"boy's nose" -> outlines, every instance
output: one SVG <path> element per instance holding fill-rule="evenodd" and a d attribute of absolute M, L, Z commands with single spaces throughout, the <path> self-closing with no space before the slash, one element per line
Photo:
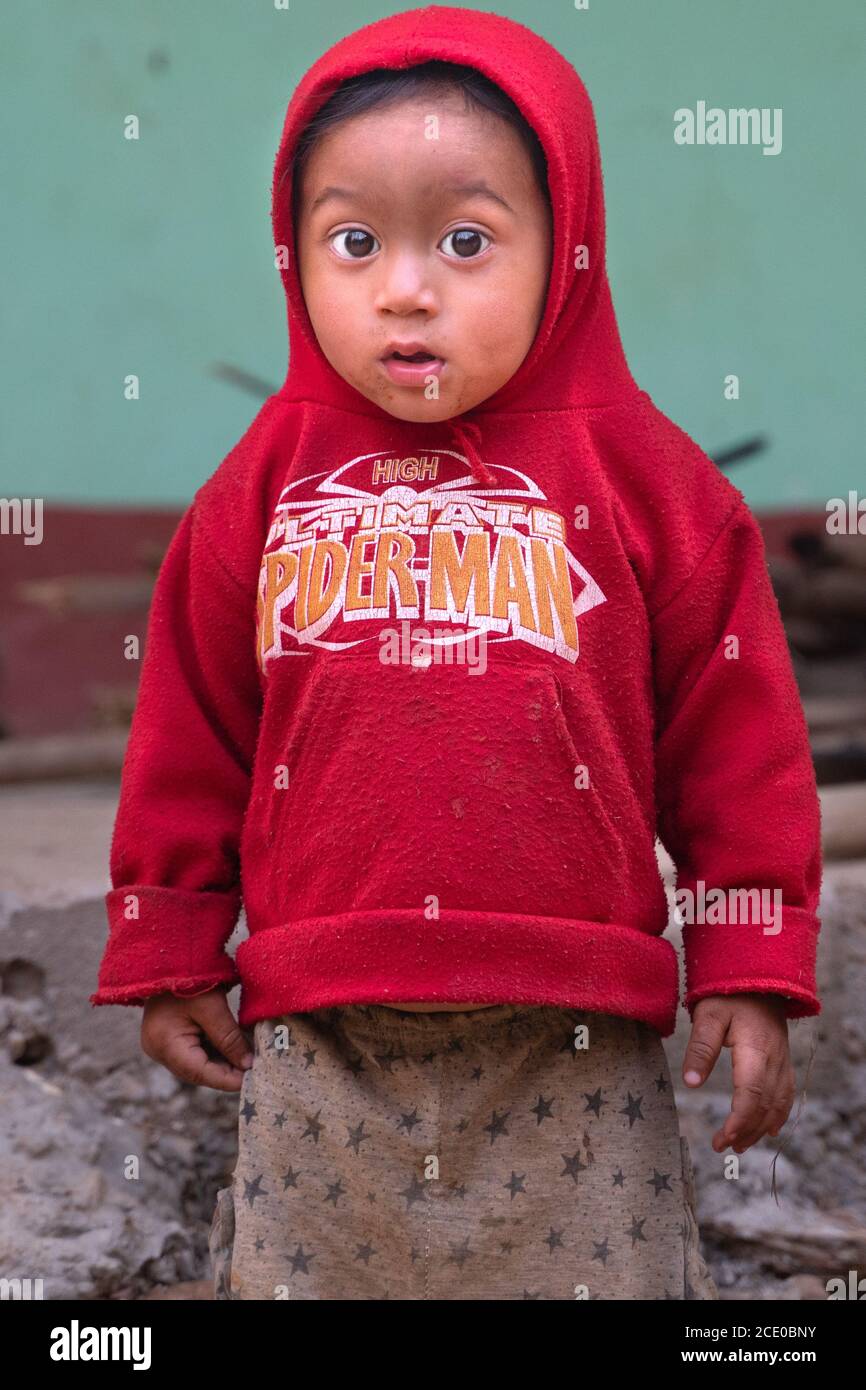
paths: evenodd
<path fill-rule="evenodd" d="M 436 313 L 437 297 L 426 262 L 422 262 L 421 258 L 412 258 L 411 262 L 403 257 L 397 262 L 382 269 L 382 277 L 375 295 L 375 309 L 401 314 L 423 310 L 429 314 Z"/>

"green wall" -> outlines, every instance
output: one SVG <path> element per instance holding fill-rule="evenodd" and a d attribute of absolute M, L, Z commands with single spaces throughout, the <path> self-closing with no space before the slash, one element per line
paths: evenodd
<path fill-rule="evenodd" d="M 269 0 L 43 0 L 3 5 L 0 97 L 3 107 L 4 398 L 0 421 L 4 493 L 91 504 L 183 504 L 240 437 L 258 408 L 256 399 L 214 375 L 214 363 L 227 362 L 278 386 L 284 375 L 287 349 L 284 304 L 270 241 L 268 186 L 285 105 L 302 73 L 326 46 L 361 24 L 412 5 L 296 0 L 283 12 Z M 866 9 L 861 0 L 726 0 L 592 0 L 584 13 L 567 0 L 505 0 L 488 8 L 526 22 L 564 51 L 586 81 L 597 112 L 605 171 L 611 284 L 631 369 L 656 402 L 711 453 L 756 432 L 770 436 L 771 449 L 730 473 L 753 507 L 819 505 L 863 478 L 863 166 L 861 121 Z M 724 107 L 783 107 L 783 150 L 771 158 L 756 147 L 675 146 L 672 112 L 700 101 Z M 122 378 L 131 371 L 142 378 L 141 400 L 125 402 Z M 741 377 L 741 400 L 725 402 L 721 382 L 729 371 Z M 141 140 L 123 139 L 123 118 L 133 112 L 141 118 Z"/>

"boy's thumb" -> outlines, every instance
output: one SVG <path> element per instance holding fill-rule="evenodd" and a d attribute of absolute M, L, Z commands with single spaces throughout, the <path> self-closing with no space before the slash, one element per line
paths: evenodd
<path fill-rule="evenodd" d="M 690 1086 L 698 1086 L 710 1075 L 721 1051 L 727 1031 L 727 1020 L 718 1013 L 710 1009 L 701 1010 L 696 1008 L 693 1020 L 690 1038 L 684 1055 L 682 1068 L 684 1083 Z"/>
<path fill-rule="evenodd" d="M 253 1063 L 253 1046 L 240 1027 L 228 1004 L 224 991 L 219 990 L 210 995 L 198 997 L 199 1007 L 196 1011 L 198 1025 L 203 1028 L 209 1040 L 230 1063 L 240 1069 L 248 1069 Z"/>

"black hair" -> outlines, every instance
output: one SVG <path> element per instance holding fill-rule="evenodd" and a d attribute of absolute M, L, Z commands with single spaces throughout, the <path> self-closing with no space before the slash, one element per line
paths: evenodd
<path fill-rule="evenodd" d="M 473 67 L 439 60 L 431 60 L 406 69 L 379 68 L 345 79 L 304 128 L 296 146 L 292 167 L 292 224 L 297 225 L 303 174 L 312 149 L 321 137 L 341 122 L 364 113 L 378 106 L 387 105 L 412 98 L 423 92 L 455 88 L 462 90 L 467 108 L 488 110 L 505 121 L 515 129 L 522 140 L 530 158 L 538 187 L 550 206 L 550 195 L 547 177 L 547 162 L 539 137 L 513 100 L 495 83 Z"/>

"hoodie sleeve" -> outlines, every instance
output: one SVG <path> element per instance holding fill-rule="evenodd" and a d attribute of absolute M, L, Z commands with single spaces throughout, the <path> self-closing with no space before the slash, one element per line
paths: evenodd
<path fill-rule="evenodd" d="M 821 871 L 820 808 L 806 725 L 779 610 L 767 568 L 763 538 L 755 518 L 739 495 L 726 521 L 689 577 L 651 618 L 656 709 L 657 829 L 677 868 L 677 894 L 690 889 L 699 910 L 691 915 L 682 908 L 687 1010 L 707 995 L 758 991 L 784 995 L 789 1019 L 820 1013 L 815 974 Z M 766 889 L 763 909 L 727 914 L 728 925 L 714 924 L 710 905 L 700 921 L 701 880 L 707 895 L 714 889 Z"/>
<path fill-rule="evenodd" d="M 240 912 L 239 839 L 249 795 L 261 696 L 255 652 L 255 602 L 220 558 L 203 520 L 199 493 L 175 533 L 163 561 L 153 594 L 137 700 L 125 757 L 110 856 L 111 889 L 106 896 L 109 935 L 91 1004 L 136 1004 L 161 991 L 191 996 L 238 979 L 234 963 L 224 949 Z"/>

